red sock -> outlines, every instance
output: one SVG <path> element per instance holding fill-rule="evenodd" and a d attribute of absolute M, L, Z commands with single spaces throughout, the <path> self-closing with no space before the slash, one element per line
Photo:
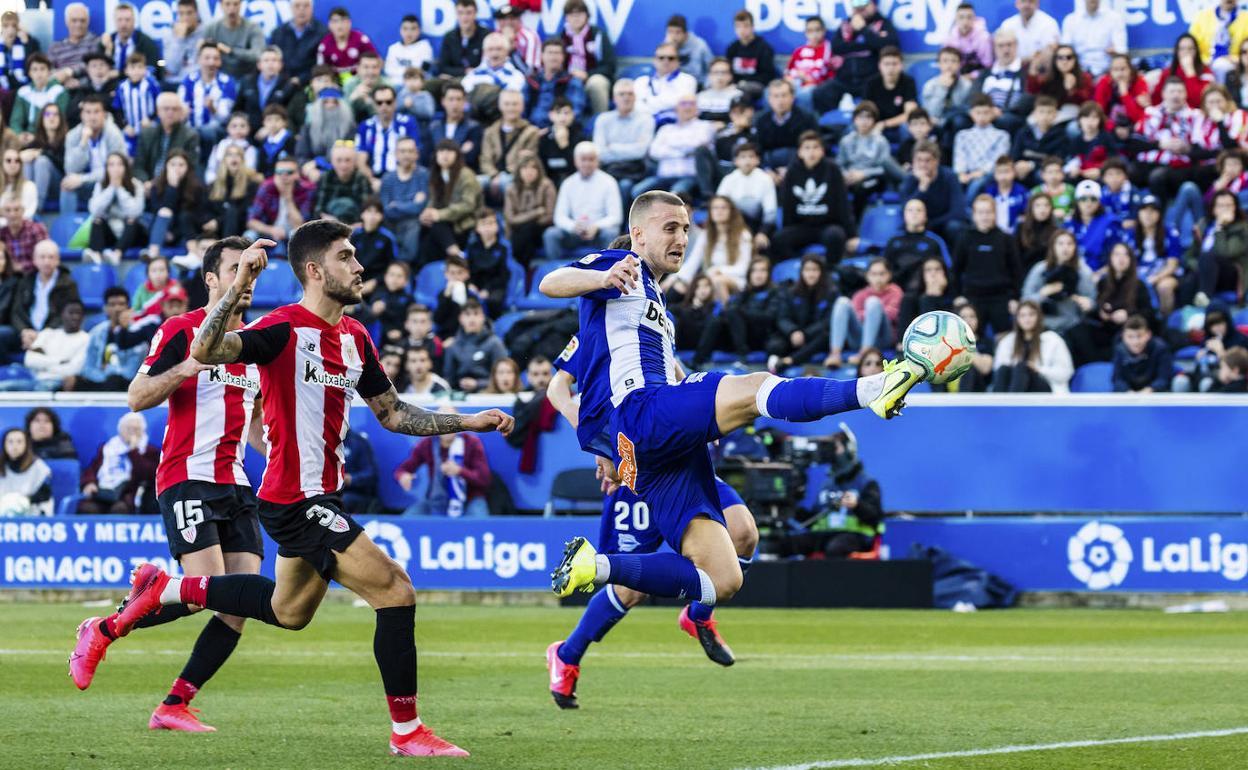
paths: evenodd
<path fill-rule="evenodd" d="M 408 722 L 417 718 L 417 699 L 416 695 L 406 696 L 393 696 L 387 695 L 386 697 L 391 716 L 393 722 Z"/>
<path fill-rule="evenodd" d="M 179 677 L 174 682 L 169 693 L 166 703 L 175 698 L 183 704 L 188 704 L 198 691 L 197 687 L 191 683 Z"/>
<path fill-rule="evenodd" d="M 180 598 L 183 603 L 196 605 L 202 607 L 207 606 L 207 590 L 210 577 L 188 577 L 182 579 L 180 585 Z"/>
<path fill-rule="evenodd" d="M 110 639 L 116 640 L 120 635 L 117 629 L 117 613 L 113 613 L 107 617 L 102 619 L 100 623 L 100 629 L 103 634 Z"/>

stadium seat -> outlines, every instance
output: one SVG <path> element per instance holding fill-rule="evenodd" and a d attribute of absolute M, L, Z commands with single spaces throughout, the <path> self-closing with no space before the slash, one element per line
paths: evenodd
<path fill-rule="evenodd" d="M 550 498 L 547 502 L 544 513 L 547 518 L 558 514 L 580 512 L 598 512 L 602 506 L 602 494 L 601 487 L 594 468 L 576 468 L 562 471 L 555 476 L 551 486 Z M 563 505 L 561 501 L 567 501 L 567 506 Z"/>
<path fill-rule="evenodd" d="M 505 305 L 509 308 L 514 308 L 516 302 L 524 296 L 528 287 L 527 270 L 509 255 L 507 261 L 507 265 L 509 272 L 509 278 Z"/>
<path fill-rule="evenodd" d="M 859 228 L 859 253 L 881 251 L 891 237 L 898 233 L 903 228 L 902 207 L 894 204 L 884 204 L 870 207 L 864 213 L 862 222 Z"/>
<path fill-rule="evenodd" d="M 105 290 L 117 284 L 116 276 L 113 266 L 106 264 L 97 264 L 84 263 L 73 265 L 70 270 L 72 276 L 77 284 L 80 297 L 85 307 L 89 310 L 97 310 L 103 307 L 103 295 Z"/>
<path fill-rule="evenodd" d="M 792 258 L 777 263 L 772 269 L 772 281 L 778 284 L 787 281 L 795 281 L 798 279 L 801 267 L 801 258 Z"/>
<path fill-rule="evenodd" d="M 824 113 L 819 117 L 818 126 L 826 128 L 838 128 L 848 126 L 852 124 L 852 112 L 835 109 Z"/>
<path fill-rule="evenodd" d="M 514 325 L 519 320 L 525 317 L 529 311 L 512 311 L 504 314 L 493 321 L 493 330 L 495 335 L 504 340 L 507 333 Z"/>
<path fill-rule="evenodd" d="M 1248 324 L 1248 308 L 1241 308 L 1234 313 L 1233 318 L 1233 322 L 1238 326 Z"/>
<path fill-rule="evenodd" d="M 57 243 L 61 250 L 62 259 L 78 259 L 81 255 L 81 250 L 69 249 L 68 245 L 74 235 L 89 216 L 86 212 L 69 215 L 58 215 L 48 226 L 50 239 Z"/>
<path fill-rule="evenodd" d="M 528 293 L 517 301 L 516 306 L 517 310 L 534 310 L 557 309 L 570 306 L 573 301 L 566 299 L 556 299 L 547 297 L 540 292 L 538 288 L 542 279 L 549 273 L 565 265 L 565 261 L 557 260 L 551 260 L 539 264 L 535 267 Z"/>
<path fill-rule="evenodd" d="M 635 80 L 640 77 L 653 75 L 655 70 L 652 64 L 643 63 L 626 66 L 617 73 L 616 79 L 630 79 Z"/>
<path fill-rule="evenodd" d="M 916 91 L 921 93 L 924 85 L 935 76 L 939 74 L 939 67 L 935 58 L 916 61 L 907 68 L 908 74 L 914 79 L 915 83 Z"/>
<path fill-rule="evenodd" d="M 415 286 L 415 297 L 418 302 L 432 308 L 436 307 L 438 296 L 446 287 L 446 281 L 444 273 L 445 265 L 445 260 L 436 260 L 423 266 L 417 275 Z"/>
<path fill-rule="evenodd" d="M 76 495 L 79 489 L 79 482 L 81 471 L 78 460 L 74 459 L 50 459 L 45 461 L 51 471 L 51 478 L 50 482 L 53 499 L 57 501 L 67 497 Z"/>
<path fill-rule="evenodd" d="M 142 264 L 131 264 L 127 270 L 122 281 L 122 285 L 130 295 L 132 299 L 136 292 L 146 281 L 146 267 Z"/>
<path fill-rule="evenodd" d="M 252 306 L 260 308 L 272 308 L 296 302 L 302 297 L 302 288 L 295 276 L 287 260 L 271 259 L 263 272 L 256 282 Z"/>
<path fill-rule="evenodd" d="M 1109 362 L 1093 362 L 1079 367 L 1072 378 L 1070 384 L 1071 391 L 1077 393 L 1104 393 L 1113 392 L 1112 377 L 1113 365 Z"/>

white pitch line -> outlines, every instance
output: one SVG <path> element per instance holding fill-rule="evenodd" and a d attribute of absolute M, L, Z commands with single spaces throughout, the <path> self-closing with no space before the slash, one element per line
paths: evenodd
<path fill-rule="evenodd" d="M 755 654 L 741 656 L 738 661 L 794 661 L 840 663 L 886 662 L 907 663 L 950 662 L 955 663 L 1090 663 L 1103 665 L 1109 663 L 1126 663 L 1138 665 L 1183 665 L 1238 666 L 1248 664 L 1248 658 L 1198 658 L 1110 656 L 1106 654 L 1095 656 L 1078 656 L 1003 654 L 988 655 L 905 653 L 858 654 L 795 654 Z M 241 649 L 235 654 L 274 657 L 340 657 L 356 653 L 371 658 L 365 647 L 352 647 L 340 651 L 320 650 L 288 650 L 257 648 Z M 418 655 L 424 657 L 504 659 L 541 657 L 542 652 L 419 650 Z M 652 652 L 595 651 L 594 658 L 617 659 L 661 659 L 684 658 L 701 660 L 705 655 L 693 652 L 674 652 L 657 650 Z M 156 649 L 110 648 L 110 654 L 138 655 L 186 655 L 186 648 Z M 0 648 L 0 656 L 60 656 L 66 654 L 66 650 L 42 649 Z"/>
<path fill-rule="evenodd" d="M 821 770 L 827 768 L 871 767 L 941 759 L 964 758 L 1021 753 L 1141 743 L 1164 742 L 1223 737 L 1248 734 L 1248 726 L 1225 729 L 1107 739 L 1097 739 L 1026 745 L 1016 745 L 991 748 L 874 758 L 859 758 L 819 761 L 802 764 L 756 768 L 751 770 Z"/>

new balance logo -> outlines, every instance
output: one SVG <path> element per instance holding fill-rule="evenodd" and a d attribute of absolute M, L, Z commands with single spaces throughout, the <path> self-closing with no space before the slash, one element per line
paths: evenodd
<path fill-rule="evenodd" d="M 310 361 L 305 362 L 304 382 L 347 389 L 354 387 L 355 381 L 344 375 L 333 374 L 322 371 L 319 366 Z"/>

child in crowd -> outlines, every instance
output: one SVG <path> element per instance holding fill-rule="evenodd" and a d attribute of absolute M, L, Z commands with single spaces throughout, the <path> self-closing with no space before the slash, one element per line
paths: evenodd
<path fill-rule="evenodd" d="M 294 132 L 290 130 L 289 117 L 286 108 L 279 104 L 270 104 L 264 110 L 262 118 L 262 126 L 255 135 L 256 149 L 255 169 L 266 178 L 273 176 L 278 158 L 283 155 L 294 156 L 296 144 L 296 137 Z"/>
<path fill-rule="evenodd" d="M 507 262 L 509 254 L 507 246 L 499 238 L 499 226 L 496 212 L 489 208 L 482 208 L 478 213 L 474 237 L 470 240 L 466 254 L 469 267 L 470 288 L 486 307 L 489 316 L 498 317 L 504 309 L 510 276 L 510 271 Z"/>
<path fill-rule="evenodd" d="M 957 133 L 954 143 L 953 170 L 958 174 L 959 181 L 966 187 L 967 197 L 973 200 L 991 177 L 996 159 L 1009 153 L 1010 139 L 1007 133 L 993 125 L 996 109 L 990 97 L 985 94 L 978 94 L 972 99 L 970 113 L 972 126 Z"/>
<path fill-rule="evenodd" d="M 759 168 L 761 160 L 756 144 L 747 142 L 737 146 L 733 156 L 734 170 L 720 181 L 716 194 L 729 198 L 744 217 L 750 231 L 761 234 L 762 229 L 774 227 L 777 208 L 776 186 L 770 176 Z"/>
<path fill-rule="evenodd" d="M 994 165 L 993 180 L 984 187 L 984 193 L 993 198 L 996 205 L 997 226 L 1006 233 L 1013 233 L 1019 221 L 1026 211 L 1028 196 L 1026 188 L 1017 181 L 1014 163 L 1008 155 L 1000 156 Z"/>
<path fill-rule="evenodd" d="M 350 239 L 352 244 L 356 249 L 356 257 L 364 269 L 361 277 L 364 282 L 363 293 L 367 295 L 375 291 L 380 280 L 390 264 L 398 260 L 398 245 L 395 237 L 391 231 L 383 226 L 384 216 L 384 208 L 379 199 L 374 196 L 365 200 L 361 209 L 361 226 L 355 230 Z"/>
<path fill-rule="evenodd" d="M 226 137 L 216 144 L 206 163 L 204 178 L 206 184 L 211 185 L 215 180 L 227 149 L 231 147 L 237 147 L 244 152 L 244 165 L 248 168 L 257 169 L 257 150 L 250 140 L 250 123 L 246 113 L 236 112 L 230 116 L 226 126 Z"/>
<path fill-rule="evenodd" d="M 118 84 L 112 100 L 112 110 L 115 116 L 120 116 L 129 151 L 132 157 L 136 149 L 138 135 L 142 129 L 152 124 L 154 118 L 156 97 L 160 94 L 160 85 L 148 70 L 146 58 L 142 53 L 135 52 L 128 56 L 125 66 L 125 78 Z"/>
<path fill-rule="evenodd" d="M 573 150 L 583 137 L 580 127 L 576 125 L 574 107 L 566 97 L 555 97 L 549 114 L 550 126 L 538 141 L 538 155 L 552 182 L 556 187 L 574 171 L 573 160 Z"/>
<path fill-rule="evenodd" d="M 1115 156 L 1107 159 L 1101 168 L 1102 203 L 1107 211 L 1118 219 L 1125 230 L 1134 229 L 1142 196 L 1141 192 L 1130 182 L 1126 163 L 1121 157 Z"/>
<path fill-rule="evenodd" d="M 1042 164 L 1048 156 L 1065 156 L 1068 142 L 1066 127 L 1055 125 L 1058 113 L 1057 102 L 1051 95 L 1038 95 L 1035 100 L 1026 125 L 1014 135 L 1010 153 L 1015 162 L 1017 176 L 1028 186 L 1039 184 Z"/>
<path fill-rule="evenodd" d="M 459 331 L 458 318 L 462 309 L 470 299 L 479 304 L 480 299 L 470 285 L 471 277 L 469 264 L 464 257 L 449 255 L 445 258 L 444 269 L 445 286 L 438 296 L 433 316 L 434 327 L 439 335 L 445 339 L 456 337 Z"/>
<path fill-rule="evenodd" d="M 423 70 L 417 67 L 409 67 L 403 72 L 402 87 L 398 93 L 397 98 L 398 110 L 411 115 L 421 121 L 428 121 L 432 119 L 436 111 L 436 105 L 432 95 L 425 88 L 425 74 Z"/>
<path fill-rule="evenodd" d="M 434 333 L 432 312 L 428 306 L 420 303 L 412 303 L 407 309 L 403 330 L 394 332 L 387 340 L 403 346 L 408 349 L 420 348 L 428 351 L 436 369 L 441 370 L 443 351 L 443 345 L 441 337 Z"/>
<path fill-rule="evenodd" d="M 1133 315 L 1125 323 L 1120 342 L 1116 345 L 1113 358 L 1112 381 L 1115 392 L 1151 393 L 1168 391 L 1174 371 L 1173 356 L 1166 344 L 1153 336 L 1148 322 L 1143 316 Z"/>
<path fill-rule="evenodd" d="M 879 114 L 877 106 L 868 99 L 855 106 L 853 113 L 853 131 L 842 138 L 839 143 L 837 160 L 843 171 L 845 183 L 849 187 L 853 197 L 853 208 L 856 221 L 860 221 L 871 196 L 881 192 L 885 185 L 896 186 L 904 177 L 904 173 L 892 157 L 889 143 L 882 133 L 877 130 Z"/>
<path fill-rule="evenodd" d="M 923 107 L 917 107 L 909 112 L 906 123 L 907 135 L 900 144 L 895 156 L 896 161 L 907 173 L 911 169 L 913 158 L 913 152 L 916 145 L 929 140 L 932 136 L 934 125 L 930 114 Z"/>
<path fill-rule="evenodd" d="M 1117 153 L 1117 144 L 1112 135 L 1106 129 L 1105 115 L 1099 104 L 1092 102 L 1087 102 L 1080 106 L 1077 119 L 1079 131 L 1068 144 L 1066 153 L 1069 157 L 1065 170 L 1068 176 L 1096 180 L 1100 178 L 1102 167 L 1109 157 Z"/>
<path fill-rule="evenodd" d="M 1062 159 L 1057 156 L 1047 156 L 1042 160 L 1040 173 L 1041 183 L 1031 190 L 1031 194 L 1044 193 L 1048 195 L 1053 205 L 1053 216 L 1059 220 L 1065 219 L 1074 208 L 1075 200 L 1075 187 L 1065 181 L 1064 164 Z"/>
<path fill-rule="evenodd" d="M 365 297 L 373 316 L 381 322 L 383 338 L 402 328 L 406 318 L 406 307 L 413 299 L 409 289 L 411 275 L 410 266 L 400 261 L 394 261 L 386 268 L 381 287 Z"/>

